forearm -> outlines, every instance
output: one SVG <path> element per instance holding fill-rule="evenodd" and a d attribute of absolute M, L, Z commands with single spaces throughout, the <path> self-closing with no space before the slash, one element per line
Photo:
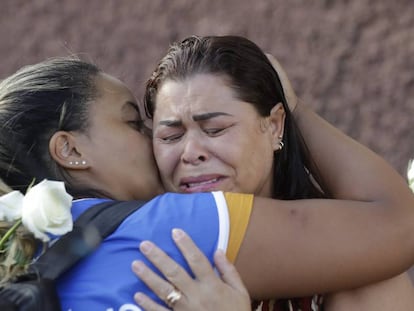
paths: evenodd
<path fill-rule="evenodd" d="M 270 199 L 256 198 L 249 225 L 238 256 L 235 263 L 246 285 L 255 298 L 295 296 L 331 292 L 359 287 L 389 278 L 405 271 L 414 262 L 414 221 L 411 213 L 406 215 L 395 213 L 375 202 L 362 202 L 342 200 L 326 200 L 322 199 L 287 201 L 271 201 Z"/>
<path fill-rule="evenodd" d="M 368 201 L 391 200 L 393 207 L 400 208 L 393 203 L 401 201 L 410 194 L 406 181 L 384 160 L 376 154 L 364 146 L 343 133 L 338 129 L 334 127 L 320 117 L 303 103 L 299 102 L 295 109 L 294 116 L 297 124 L 300 129 L 319 174 L 322 183 L 336 199 L 342 199 L 364 201 Z"/>
<path fill-rule="evenodd" d="M 414 304 L 414 289 L 407 273 L 401 275 L 385 281 L 350 291 L 332 294 L 325 297 L 324 307 L 326 311 L 336 311 L 361 310 L 368 311 L 373 310 L 377 311 L 384 310 L 403 311 L 412 309 Z"/>
<path fill-rule="evenodd" d="M 405 180 L 382 159 L 372 151 L 350 138 L 321 118 L 298 99 L 284 69 L 272 55 L 267 56 L 279 75 L 289 107 L 306 143 L 315 166 L 310 168 L 315 177 L 334 198 L 372 202 L 377 201 L 388 201 L 390 206 L 400 209 L 404 208 L 398 204 L 411 195 Z"/>

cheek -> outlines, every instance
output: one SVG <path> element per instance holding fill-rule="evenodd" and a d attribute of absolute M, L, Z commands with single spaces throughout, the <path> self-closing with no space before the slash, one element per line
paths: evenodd
<path fill-rule="evenodd" d="M 149 161 L 153 161 L 153 153 L 152 146 L 150 143 L 146 142 L 141 142 L 137 147 L 134 152 L 138 154 L 140 158 L 141 158 L 147 162 Z"/>
<path fill-rule="evenodd" d="M 178 153 L 177 148 L 171 147 L 170 149 L 168 146 L 164 145 L 160 145 L 156 143 L 153 144 L 155 158 L 158 168 L 159 169 L 162 176 L 169 175 L 178 161 Z"/>
<path fill-rule="evenodd" d="M 239 140 L 239 148 L 235 150 L 230 149 L 231 154 L 237 159 L 237 163 L 235 163 L 240 171 L 244 171 L 246 176 L 252 176 L 259 179 L 268 174 L 273 160 L 273 149 L 270 140 L 266 138 L 266 135 L 252 135 L 246 139 L 241 143 Z"/>
<path fill-rule="evenodd" d="M 251 155 L 251 159 L 249 163 L 253 163 L 252 167 L 254 171 L 251 172 L 251 174 L 255 174 L 259 180 L 267 179 L 272 172 L 274 151 L 270 143 L 266 142 L 262 144 L 253 149 L 255 153 Z"/>
<path fill-rule="evenodd" d="M 153 157 L 153 153 L 151 140 L 143 135 L 136 132 L 135 133 L 124 134 L 125 139 L 121 141 L 120 139 L 118 142 L 118 146 L 120 153 L 120 157 L 125 156 L 135 160 L 138 165 L 142 166 L 149 165 L 154 162 Z"/>
<path fill-rule="evenodd" d="M 108 148 L 111 148 L 112 152 L 116 152 L 120 156 L 127 156 L 128 153 L 144 152 L 147 148 L 147 142 L 140 135 L 135 132 L 123 131 L 113 131 L 112 133 L 107 135 L 107 144 Z"/>

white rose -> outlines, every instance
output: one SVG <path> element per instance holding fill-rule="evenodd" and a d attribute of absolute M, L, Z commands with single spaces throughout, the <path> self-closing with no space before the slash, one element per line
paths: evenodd
<path fill-rule="evenodd" d="M 71 213 L 72 197 L 66 191 L 63 182 L 45 180 L 40 183 L 32 187 L 26 194 L 23 199 L 22 216 L 22 221 L 24 226 L 33 233 L 35 237 L 40 239 L 45 242 L 49 241 L 49 236 L 45 233 L 50 233 L 56 235 L 61 235 L 72 230 L 73 224 Z"/>
<path fill-rule="evenodd" d="M 413 159 L 409 161 L 408 165 L 407 174 L 408 182 L 409 186 L 414 193 L 414 159 Z"/>
<path fill-rule="evenodd" d="M 21 216 L 21 212 L 23 203 L 23 199 L 24 197 L 22 193 L 18 191 L 12 191 L 0 197 L 0 220 L 12 222 L 20 218 Z"/>

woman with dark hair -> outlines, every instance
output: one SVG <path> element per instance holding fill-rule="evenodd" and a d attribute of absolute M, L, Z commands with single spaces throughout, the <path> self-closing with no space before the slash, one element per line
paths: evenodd
<path fill-rule="evenodd" d="M 368 152 L 362 156 L 355 150 L 358 160 L 371 161 L 372 178 L 364 180 L 372 183 L 361 194 L 359 201 L 317 199 L 313 200 L 278 200 L 256 197 L 252 195 L 223 192 L 184 194 L 169 193 L 157 196 L 163 192 L 153 156 L 150 138 L 141 118 L 135 98 L 122 82 L 104 73 L 95 66 L 75 59 L 64 58 L 47 61 L 23 68 L 0 83 L 0 176 L 12 189 L 24 192 L 34 180 L 39 181 L 45 178 L 63 181 L 74 200 L 71 211 L 73 220 L 93 205 L 109 199 L 121 200 L 148 199 L 156 197 L 128 217 L 113 234 L 106 238 L 97 250 L 58 280 L 58 287 L 63 310 L 138 310 L 132 295 L 139 290 L 156 298 L 131 271 L 130 264 L 136 257 L 148 263 L 143 254 L 145 247 L 137 248 L 141 241 L 150 240 L 161 245 L 169 255 L 189 270 L 170 237 L 171 230 L 178 227 L 188 232 L 212 264 L 215 250 L 222 247 L 230 257 L 237 258 L 238 267 L 253 298 L 267 298 L 290 293 L 302 295 L 357 286 L 398 274 L 408 267 L 414 261 L 414 213 L 411 208 L 413 199 L 402 185 L 402 180 L 388 165 Z M 180 303 L 180 293 L 172 290 L 161 299 L 169 304 Z M 0 253 L 3 267 L 8 271 L 19 271 L 11 267 L 6 253 Z M 269 139 L 273 136 L 266 129 L 274 122 L 271 118 L 261 125 Z M 188 181 L 188 186 L 202 188 L 199 181 Z M 276 109 L 276 121 L 283 118 L 282 109 Z M 332 264 L 342 259 L 341 272 Z M 348 178 L 339 174 L 337 180 L 346 183 Z M 283 147 L 278 138 L 272 148 Z M 370 261 L 381 257 L 383 264 Z M 367 253 L 360 253 L 359 249 L 370 249 Z M 259 140 L 261 149 L 268 145 Z M 324 266 L 324 274 L 320 274 L 320 265 Z M 366 238 L 367 231 L 373 236 Z M 25 255 L 31 259 L 32 252 Z"/>
<path fill-rule="evenodd" d="M 144 99 L 146 111 L 151 118 L 156 114 L 157 102 L 156 97 L 160 95 L 161 87 L 170 80 L 178 82 L 184 81 L 201 74 L 208 74 L 222 76 L 224 81 L 233 92 L 235 97 L 244 102 L 250 103 L 261 117 L 270 116 L 273 108 L 275 113 L 280 115 L 279 126 L 279 136 L 275 138 L 276 149 L 272 156 L 274 164 L 272 174 L 273 183 L 271 191 L 271 197 L 282 199 L 293 199 L 329 197 L 328 188 L 323 191 L 312 182 L 308 169 L 312 167 L 311 158 L 284 96 L 283 89 L 276 72 L 261 50 L 252 42 L 240 37 L 222 36 L 224 37 L 190 37 L 177 44 L 172 46 L 168 54 L 164 57 L 148 82 Z M 165 177 L 166 172 L 160 167 L 164 184 L 171 181 Z M 154 147 L 161 145 L 157 136 L 155 136 Z M 177 187 L 166 185 L 169 190 L 180 191 Z M 317 177 L 314 166 L 313 176 Z M 153 129 L 158 130 L 157 123 Z M 158 163 L 162 165 L 162 161 L 157 159 Z M 178 100 L 181 94 L 177 94 Z"/>
<path fill-rule="evenodd" d="M 247 193 L 284 200 L 307 199 L 289 203 L 308 206 L 311 214 L 316 207 L 352 209 L 358 207 L 368 209 L 393 210 L 396 205 L 383 204 L 389 200 L 383 197 L 384 191 L 390 190 L 384 182 L 392 173 L 374 167 L 382 161 L 371 152 L 329 125 L 306 107 L 294 100 L 288 105 L 277 73 L 264 53 L 252 42 L 242 37 L 230 36 L 197 37 L 193 36 L 173 45 L 154 71 L 147 84 L 145 99 L 146 110 L 153 119 L 154 153 L 163 183 L 167 191 L 188 193 L 221 190 Z M 284 308 L 288 310 L 310 308 L 315 301 L 306 300 L 306 307 L 300 299 L 274 302 L 275 309 Z M 332 249 L 316 248 L 308 250 L 306 258 L 309 264 L 313 261 L 314 254 L 324 252 L 328 258 Z M 338 279 L 355 277 L 361 270 L 345 275 L 341 271 L 344 260 L 330 263 L 338 268 Z M 290 279 L 286 274 L 281 287 L 285 286 L 285 295 L 289 297 Z M 410 196 L 407 186 L 401 178 L 396 188 Z M 235 264 L 238 269 L 248 263 L 236 257 Z M 306 248 L 299 238 L 293 242 L 300 249 Z M 302 265 L 295 270 L 303 276 L 307 273 Z M 337 248 L 347 247 L 346 242 L 332 243 Z M 292 262 L 305 260 L 298 256 L 288 256 Z M 252 274 L 241 272 L 242 279 L 248 280 Z M 330 223 L 332 219 L 319 214 L 323 222 Z M 370 239 L 369 232 L 358 237 Z M 327 266 L 319 269 L 322 277 Z M 401 202 L 402 197 L 398 194 L 395 199 Z M 306 216 L 302 215 L 304 224 L 308 221 Z M 384 264 L 371 258 L 372 263 Z M 281 253 L 292 254 L 281 248 Z"/>

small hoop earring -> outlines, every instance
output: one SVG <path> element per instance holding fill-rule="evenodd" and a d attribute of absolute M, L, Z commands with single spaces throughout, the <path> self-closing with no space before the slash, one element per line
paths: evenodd
<path fill-rule="evenodd" d="M 284 145 L 283 141 L 279 141 L 278 145 L 279 143 L 279 151 L 283 149 Z"/>

